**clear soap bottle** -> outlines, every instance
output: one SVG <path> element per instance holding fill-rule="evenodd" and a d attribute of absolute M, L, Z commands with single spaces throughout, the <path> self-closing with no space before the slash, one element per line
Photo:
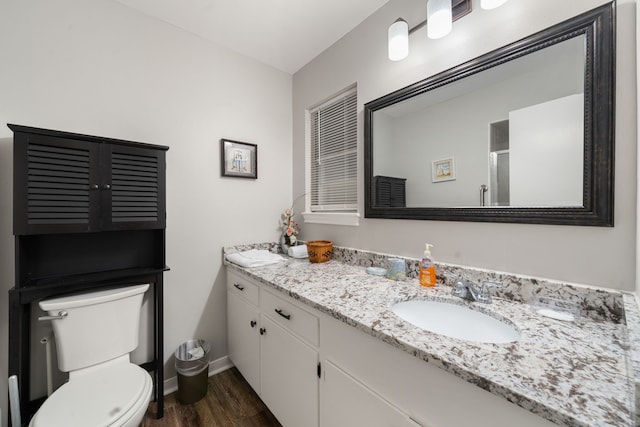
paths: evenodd
<path fill-rule="evenodd" d="M 435 267 L 431 256 L 430 249 L 433 245 L 426 243 L 425 246 L 425 250 L 420 265 L 419 277 L 419 281 L 422 286 L 431 287 L 436 286 L 436 276 Z"/>

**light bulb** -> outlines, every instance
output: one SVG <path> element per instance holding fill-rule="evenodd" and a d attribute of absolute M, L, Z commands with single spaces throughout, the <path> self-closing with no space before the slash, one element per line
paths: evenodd
<path fill-rule="evenodd" d="M 406 58 L 409 52 L 408 31 L 408 23 L 401 18 L 399 18 L 388 28 L 388 58 L 393 61 L 398 61 Z"/>
<path fill-rule="evenodd" d="M 430 39 L 437 39 L 443 37 L 451 31 L 452 27 L 452 13 L 451 0 L 428 0 L 427 7 L 427 34 Z"/>

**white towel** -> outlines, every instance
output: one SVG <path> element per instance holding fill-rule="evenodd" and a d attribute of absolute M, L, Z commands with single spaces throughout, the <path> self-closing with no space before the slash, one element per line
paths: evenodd
<path fill-rule="evenodd" d="M 226 255 L 227 260 L 243 267 L 254 267 L 267 265 L 279 262 L 285 260 L 282 256 L 265 250 L 260 250 L 253 249 L 245 251 Z"/>
<path fill-rule="evenodd" d="M 303 245 L 298 245 L 289 247 L 288 251 L 288 255 L 291 257 L 296 258 L 307 258 L 308 254 L 306 244 L 301 244 Z"/>

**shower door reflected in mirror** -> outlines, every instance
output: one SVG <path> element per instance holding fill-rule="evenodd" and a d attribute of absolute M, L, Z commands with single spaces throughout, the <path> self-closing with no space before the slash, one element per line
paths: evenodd
<path fill-rule="evenodd" d="M 491 206 L 509 206 L 510 202 L 509 197 L 510 193 L 509 186 L 509 125 L 508 120 L 490 123 L 489 134 L 490 141 L 489 146 L 489 162 L 490 184 L 488 189 Z"/>

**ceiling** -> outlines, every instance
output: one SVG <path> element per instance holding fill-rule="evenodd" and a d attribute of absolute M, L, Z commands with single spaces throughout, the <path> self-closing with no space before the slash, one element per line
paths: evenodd
<path fill-rule="evenodd" d="M 116 0 L 120 3 L 230 49 L 291 74 L 294 73 L 354 28 L 390 0 Z"/>

